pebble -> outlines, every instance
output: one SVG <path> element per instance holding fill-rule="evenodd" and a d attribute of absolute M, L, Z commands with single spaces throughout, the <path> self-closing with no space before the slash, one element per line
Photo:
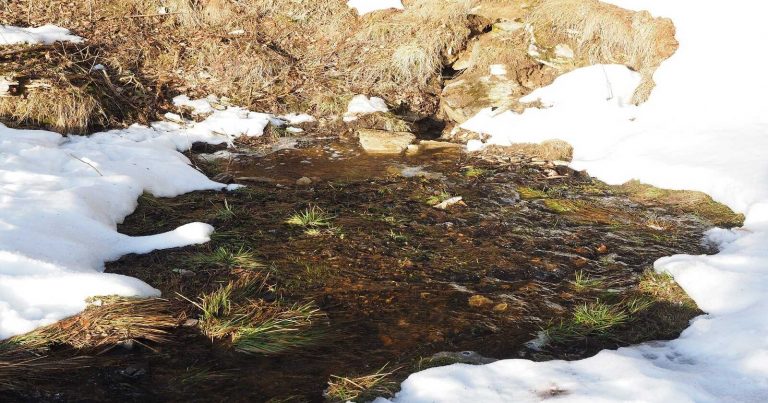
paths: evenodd
<path fill-rule="evenodd" d="M 299 178 L 296 182 L 297 185 L 302 186 L 307 186 L 312 184 L 312 179 L 311 179 L 308 177 L 301 177 L 303 178 Z"/>
<path fill-rule="evenodd" d="M 471 307 L 482 307 L 486 305 L 492 304 L 493 302 L 492 300 L 484 296 L 480 295 L 473 295 L 473 296 L 469 298 L 468 302 Z"/>

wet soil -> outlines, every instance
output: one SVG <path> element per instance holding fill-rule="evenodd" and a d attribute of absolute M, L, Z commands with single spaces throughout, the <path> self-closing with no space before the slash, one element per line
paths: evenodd
<path fill-rule="evenodd" d="M 193 318 L 199 313 L 178 295 L 193 298 L 218 287 L 232 277 L 232 268 L 188 264 L 190 256 L 213 253 L 219 248 L 252 251 L 264 265 L 275 294 L 287 301 L 313 300 L 327 316 L 327 322 L 316 325 L 323 333 L 312 346 L 271 356 L 238 354 L 201 335 L 194 327 L 179 327 L 168 344 L 116 348 L 94 359 L 94 368 L 80 371 L 77 379 L 64 378 L 42 384 L 36 394 L 11 397 L 23 400 L 68 401 L 270 401 L 322 401 L 329 376 L 367 375 L 388 363 L 397 381 L 423 366 L 419 360 L 440 352 L 472 351 L 497 359 L 520 357 L 537 359 L 585 357 L 599 350 L 648 340 L 676 337 L 699 310 L 681 302 L 655 304 L 609 338 L 597 338 L 537 351 L 524 346 L 542 329 L 565 318 L 579 304 L 635 292 L 642 272 L 660 257 L 679 253 L 702 254 L 716 251 L 702 242 L 702 233 L 713 225 L 710 219 L 673 205 L 639 203 L 627 194 L 580 173 L 521 156 L 499 163 L 471 158 L 454 149 L 430 150 L 415 156 L 370 157 L 353 145 L 324 140 L 301 140 L 295 149 L 206 163 L 198 156 L 193 157 L 204 171 L 247 185 L 241 190 L 226 192 L 198 192 L 171 199 L 142 198 L 138 209 L 119 229 L 132 236 L 158 233 L 195 220 L 212 223 L 217 230 L 209 244 L 125 257 L 108 265 L 108 271 L 139 278 L 160 289 L 166 298 L 178 300 L 184 315 Z M 314 231 L 284 223 L 289 216 L 315 206 L 332 216 L 331 225 Z M 577 272 L 601 281 L 599 289 L 575 290 L 573 282 Z M 462 196 L 462 202 L 442 211 L 430 205 L 450 196 Z M 301 177 L 312 178 L 309 186 L 295 183 Z"/>

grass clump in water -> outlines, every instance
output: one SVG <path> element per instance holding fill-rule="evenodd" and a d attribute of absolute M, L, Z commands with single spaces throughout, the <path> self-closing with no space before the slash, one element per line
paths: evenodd
<path fill-rule="evenodd" d="M 328 387 L 324 393 L 326 400 L 332 403 L 354 401 L 368 401 L 380 396 L 392 395 L 396 384 L 389 379 L 394 371 L 385 371 L 386 365 L 373 374 L 365 376 L 355 377 L 344 377 L 332 375 L 328 383 Z"/>
<path fill-rule="evenodd" d="M 188 259 L 188 264 L 192 267 L 196 268 L 209 267 L 221 267 L 229 269 L 236 268 L 252 270 L 261 268 L 265 266 L 255 256 L 251 250 L 241 247 L 237 250 L 233 250 L 225 247 L 219 247 L 211 253 L 199 253 L 192 256 Z"/>
<path fill-rule="evenodd" d="M 223 206 L 215 210 L 214 215 L 215 218 L 226 221 L 234 218 L 238 215 L 234 207 L 228 203 L 227 199 L 224 199 L 224 203 Z"/>
<path fill-rule="evenodd" d="M 582 304 L 575 309 L 570 319 L 546 330 L 545 332 L 548 339 L 553 342 L 559 343 L 582 339 L 589 336 L 595 336 L 610 337 L 616 327 L 626 324 L 629 319 L 628 314 L 622 306 L 609 304 L 599 301 Z"/>
<path fill-rule="evenodd" d="M 599 279 L 593 278 L 587 273 L 583 271 L 579 271 L 575 273 L 575 279 L 570 282 L 572 287 L 577 291 L 583 291 L 603 287 L 603 281 Z"/>
<path fill-rule="evenodd" d="M 168 300 L 157 298 L 131 298 L 114 296 L 90 297 L 86 309 L 80 314 L 34 331 L 11 339 L 10 343 L 34 349 L 46 349 L 52 345 L 69 346 L 80 350 L 87 349 L 111 347 L 128 340 L 140 340 L 160 343 L 169 340 L 169 331 L 178 325 L 178 320 L 172 312 L 171 305 Z"/>
<path fill-rule="evenodd" d="M 331 225 L 331 222 L 334 217 L 329 214 L 322 209 L 316 206 L 311 206 L 303 211 L 294 213 L 285 222 L 290 225 L 308 228 L 327 227 Z"/>
<path fill-rule="evenodd" d="M 260 296 L 265 294 L 267 286 L 266 280 L 255 274 L 248 274 L 202 297 L 199 302 L 194 303 L 201 311 L 199 326 L 203 333 L 212 339 L 227 342 L 236 351 L 249 354 L 276 354 L 313 343 L 318 334 L 311 325 L 325 317 L 312 302 L 284 305 L 279 301 L 270 302 Z"/>

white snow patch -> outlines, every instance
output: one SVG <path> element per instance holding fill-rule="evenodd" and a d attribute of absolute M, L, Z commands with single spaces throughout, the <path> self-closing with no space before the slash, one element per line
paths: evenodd
<path fill-rule="evenodd" d="M 205 121 L 183 123 L 157 122 L 150 127 L 135 125 L 126 129 L 97 133 L 90 136 L 62 136 L 54 132 L 10 129 L 0 124 L 0 339 L 27 332 L 84 310 L 86 298 L 97 295 L 158 296 L 159 291 L 137 279 L 115 274 L 103 274 L 104 262 L 116 260 L 122 255 L 208 242 L 213 227 L 203 223 L 191 223 L 162 234 L 134 237 L 117 233 L 117 225 L 136 208 L 136 199 L 145 191 L 159 197 L 170 197 L 196 190 L 220 190 L 226 186 L 212 181 L 190 166 L 190 161 L 180 152 L 189 149 L 194 142 L 203 141 L 215 144 L 228 142 L 234 134 L 260 135 L 270 115 L 250 112 L 241 108 L 230 107 L 223 111 L 214 111 Z"/>
<path fill-rule="evenodd" d="M 195 115 L 204 115 L 209 114 L 214 112 L 215 110 L 211 104 L 212 101 L 215 102 L 216 98 L 215 96 L 193 100 L 189 96 L 185 95 L 180 95 L 173 98 L 173 102 L 175 106 L 180 107 L 187 107 L 191 109 L 191 113 Z"/>
<path fill-rule="evenodd" d="M 360 116 L 380 112 L 388 112 L 389 110 L 384 99 L 377 97 L 368 97 L 364 95 L 355 95 L 348 105 L 348 109 L 344 116 L 343 120 L 346 122 L 354 121 Z"/>
<path fill-rule="evenodd" d="M 0 25 L 0 45 L 29 44 L 51 44 L 59 41 L 66 42 L 81 43 L 84 39 L 71 33 L 68 29 L 49 24 L 45 26 L 24 28 L 6 25 Z"/>
<path fill-rule="evenodd" d="M 549 109 L 530 109 L 521 114 L 508 112 L 495 116 L 486 110 L 465 124 L 465 128 L 492 135 L 488 143 L 536 142 L 554 138 L 564 139 L 574 145 L 574 166 L 613 184 L 635 178 L 664 188 L 701 190 L 747 216 L 744 227 L 737 230 L 714 229 L 708 233 L 709 240 L 720 245 L 722 251 L 712 256 L 675 255 L 657 260 L 655 269 L 670 273 L 707 314 L 695 319 L 678 339 L 604 351 L 593 357 L 578 361 L 533 362 L 519 359 L 505 360 L 483 366 L 455 365 L 431 369 L 411 375 L 393 400 L 397 402 L 540 401 L 549 398 L 571 402 L 611 402 L 615 401 L 680 402 L 764 401 L 768 393 L 768 218 L 768 116 L 765 95 L 768 91 L 768 76 L 763 72 L 767 56 L 759 50 L 768 34 L 762 4 L 744 0 L 723 3 L 710 0 L 697 2 L 694 15 L 689 3 L 660 0 L 610 0 L 617 5 L 633 9 L 650 9 L 653 14 L 673 18 L 681 48 L 654 75 L 657 86 L 648 102 L 637 108 L 626 104 L 640 77 L 621 66 L 595 66 L 573 71 L 527 98 L 541 98 Z M 739 63 L 734 71 L 732 55 L 750 55 L 749 62 Z M 717 21 L 718 29 L 712 29 L 712 21 Z"/>
<path fill-rule="evenodd" d="M 315 122 L 317 120 L 313 116 L 304 113 L 300 114 L 296 113 L 290 113 L 292 114 L 282 115 L 278 117 L 291 125 L 299 125 L 305 123 Z"/>
<path fill-rule="evenodd" d="M 213 134 L 226 136 L 216 139 L 222 143 L 225 139 L 229 142 L 240 136 L 257 137 L 263 135 L 264 129 L 272 122 L 282 125 L 282 121 L 274 118 L 273 115 L 262 113 L 252 112 L 244 108 L 232 106 L 228 106 L 223 109 L 217 109 L 211 104 L 218 103 L 218 98 L 214 96 L 194 100 L 185 95 L 180 95 L 173 99 L 175 106 L 191 107 L 193 115 L 208 115 L 206 119 L 201 122 L 184 121 L 178 114 L 166 114 L 166 118 L 175 122 L 186 124 L 185 135 L 195 141 L 205 141 Z"/>
<path fill-rule="evenodd" d="M 359 15 L 364 15 L 368 13 L 381 10 L 392 9 L 404 10 L 401 0 L 349 0 L 347 3 L 348 7 L 356 9 Z"/>
<path fill-rule="evenodd" d="M 491 75 L 500 76 L 504 76 L 507 74 L 507 70 L 505 65 L 501 64 L 492 64 L 494 65 L 490 65 L 490 73 Z"/>

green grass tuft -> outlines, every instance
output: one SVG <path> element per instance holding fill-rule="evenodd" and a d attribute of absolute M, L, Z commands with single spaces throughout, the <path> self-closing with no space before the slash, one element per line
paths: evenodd
<path fill-rule="evenodd" d="M 577 291 L 584 291 L 588 290 L 602 287 L 604 283 L 601 279 L 598 279 L 590 277 L 589 274 L 583 271 L 579 271 L 575 273 L 575 279 L 570 282 L 573 289 Z"/>
<path fill-rule="evenodd" d="M 236 268 L 252 270 L 263 268 L 265 266 L 255 256 L 250 249 L 241 246 L 238 250 L 234 250 L 224 247 L 219 247 L 211 253 L 200 253 L 193 255 L 189 258 L 187 263 L 193 268 L 220 267 L 231 269 Z"/>
<path fill-rule="evenodd" d="M 294 213 L 285 222 L 290 225 L 313 228 L 311 227 L 325 227 L 330 226 L 333 218 L 335 218 L 320 208 L 315 206 L 311 206 L 303 211 Z"/>
<path fill-rule="evenodd" d="M 235 351 L 250 354 L 276 354 L 313 343 L 321 333 L 312 329 L 313 323 L 321 320 L 324 316 L 312 302 L 300 303 L 287 306 L 278 301 L 269 302 L 260 297 L 266 286 L 266 279 L 260 281 L 256 275 L 250 275 L 231 282 L 202 297 L 199 302 L 193 302 L 201 311 L 199 326 L 204 334 L 215 340 L 221 340 L 229 343 Z"/>

